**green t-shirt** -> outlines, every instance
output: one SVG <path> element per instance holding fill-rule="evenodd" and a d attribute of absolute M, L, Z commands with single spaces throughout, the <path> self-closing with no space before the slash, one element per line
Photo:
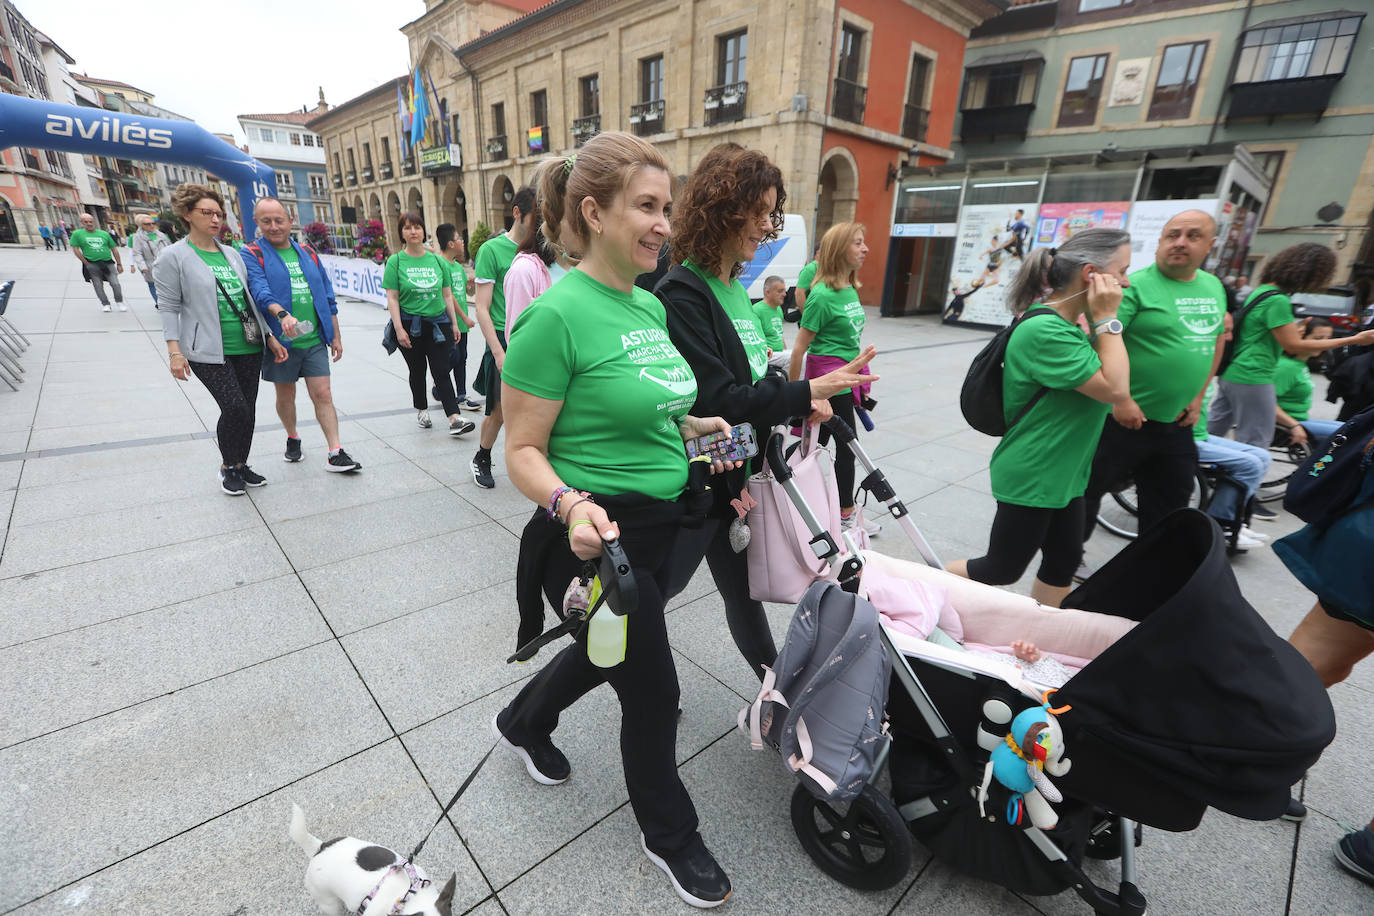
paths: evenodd
<path fill-rule="evenodd" d="M 677 499 L 686 485 L 688 464 L 677 422 L 690 411 L 698 393 L 695 375 L 668 336 L 664 306 L 651 294 L 636 287 L 628 294 L 608 287 L 573 269 L 520 315 L 504 363 L 503 380 L 512 387 L 541 398 L 564 402 L 549 434 L 548 461 L 566 485 L 603 494 L 639 492 L 661 500 Z"/>
<path fill-rule="evenodd" d="M 1061 508 L 1085 492 L 1093 457 L 1109 407 L 1075 390 L 1101 369 L 1101 363 L 1085 335 L 1075 326 L 1055 315 L 1038 315 L 1026 321 L 1012 335 L 1006 350 L 1003 380 L 1004 415 L 1008 423 L 1043 386 L 1050 390 L 1002 437 L 991 458 L 990 471 L 993 496 L 1001 502 L 1037 508 Z"/>
<path fill-rule="evenodd" d="M 1217 337 L 1222 333 L 1227 300 L 1219 279 L 1201 270 L 1191 282 L 1174 281 L 1161 273 L 1153 263 L 1131 275 L 1117 314 L 1125 328 L 1124 340 L 1131 366 L 1131 395 L 1148 419 L 1171 424 L 1201 390 L 1211 370 Z"/>
<path fill-rule="evenodd" d="M 467 280 L 465 267 L 459 262 L 440 257 L 448 271 L 451 288 L 457 310 L 462 316 L 467 316 Z M 460 322 L 460 326 L 455 330 L 462 333 L 467 333 L 467 327 Z"/>
<path fill-rule="evenodd" d="M 824 284 L 816 284 L 808 295 L 800 324 L 801 328 L 813 331 L 815 335 L 808 349 L 808 353 L 834 356 L 847 360 L 856 358 L 860 349 L 860 339 L 865 323 L 865 316 L 855 288 L 850 286 L 838 291 Z M 838 394 L 849 393 L 852 389 L 846 388 Z"/>
<path fill-rule="evenodd" d="M 1305 420 L 1309 417 L 1314 389 L 1315 388 L 1306 361 L 1283 354 L 1279 359 L 1273 377 L 1277 406 L 1296 420 Z"/>
<path fill-rule="evenodd" d="M 90 231 L 79 229 L 70 234 L 70 243 L 72 247 L 81 251 L 86 260 L 94 262 L 113 261 L 113 250 L 117 247 L 112 236 L 106 231 L 97 229 Z"/>
<path fill-rule="evenodd" d="M 683 264 L 706 282 L 712 293 L 731 322 L 744 348 L 753 381 L 757 381 L 767 372 L 768 356 L 768 346 L 745 289 L 737 279 L 732 279 L 728 286 L 715 276 L 710 275 L 689 259 Z"/>
<path fill-rule="evenodd" d="M 299 258 L 293 245 L 284 250 L 278 248 L 278 253 L 285 264 L 290 278 L 292 296 L 289 311 L 299 321 L 309 321 L 316 327 L 311 332 L 288 340 L 290 347 L 300 349 L 306 349 L 323 342 L 318 326 L 321 320 L 316 311 L 311 291 L 299 263 Z"/>
<path fill-rule="evenodd" d="M 446 307 L 442 293 L 442 289 L 450 285 L 450 273 L 443 259 L 429 251 L 417 258 L 409 255 L 403 251 L 392 255 L 385 264 L 382 285 L 385 290 L 398 290 L 400 310 L 405 313 L 427 318 L 435 318 L 445 313 Z"/>
<path fill-rule="evenodd" d="M 491 281 L 493 288 L 490 309 L 490 317 L 497 332 L 505 332 L 505 311 L 504 278 L 512 263 L 518 249 L 517 244 L 504 233 L 494 238 L 490 239 L 480 247 L 474 265 L 474 273 L 478 282 Z"/>
<path fill-rule="evenodd" d="M 817 262 L 814 260 L 805 265 L 799 273 L 796 288 L 808 293 L 814 282 L 814 279 L 817 268 Z"/>
<path fill-rule="evenodd" d="M 762 330 L 767 346 L 775 352 L 781 352 L 786 346 L 783 334 L 784 324 L 781 307 L 772 307 L 765 302 L 761 301 L 753 305 L 753 312 Z"/>
<path fill-rule="evenodd" d="M 1193 427 L 1193 437 L 1195 441 L 1204 441 L 1209 438 L 1209 434 L 1207 430 L 1207 422 L 1208 410 L 1214 389 L 1211 385 L 1208 390 L 1204 395 L 1200 408 L 1198 418 Z"/>
<path fill-rule="evenodd" d="M 242 325 L 238 316 L 225 298 L 225 291 L 233 298 L 234 304 L 244 315 L 251 315 L 252 305 L 248 303 L 243 283 L 223 252 L 217 250 L 210 252 L 191 245 L 192 249 L 209 268 L 219 282 L 217 290 L 223 351 L 226 356 L 251 354 L 261 352 L 262 345 L 250 345 L 244 337 Z"/>
<path fill-rule="evenodd" d="M 1295 320 L 1291 300 L 1279 292 L 1254 306 L 1241 323 L 1232 361 L 1222 376 L 1226 381 L 1239 384 L 1271 384 L 1274 380 L 1274 374 L 1282 352 L 1282 347 L 1272 333 L 1274 329 L 1290 324 Z M 1267 283 L 1253 291 L 1247 299 L 1248 303 L 1264 292 L 1277 289 Z"/>

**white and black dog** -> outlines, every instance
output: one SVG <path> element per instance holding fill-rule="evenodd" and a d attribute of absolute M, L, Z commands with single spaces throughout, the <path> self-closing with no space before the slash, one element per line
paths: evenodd
<path fill-rule="evenodd" d="M 436 889 L 418 866 L 407 863 L 392 850 L 351 837 L 341 837 L 323 841 L 309 832 L 302 809 L 293 803 L 289 833 L 292 840 L 310 857 L 303 882 L 307 890 L 326 916 L 403 914 L 407 916 L 450 916 L 456 884 L 456 871 L 441 889 Z"/>

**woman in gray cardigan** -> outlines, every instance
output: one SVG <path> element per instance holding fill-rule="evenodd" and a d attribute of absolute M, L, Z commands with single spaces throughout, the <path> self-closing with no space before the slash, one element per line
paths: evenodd
<path fill-rule="evenodd" d="M 217 191 L 195 183 L 180 184 L 173 195 L 173 208 L 190 228 L 189 236 L 166 249 L 154 264 L 153 272 L 172 376 L 184 382 L 193 372 L 220 405 L 221 415 L 217 425 L 217 439 L 223 462 L 218 474 L 222 491 L 231 496 L 243 495 L 246 486 L 262 486 L 267 481 L 246 464 L 254 431 L 255 410 L 264 346 L 246 340 L 240 316 L 256 321 L 276 363 L 286 360 L 287 352 L 273 336 L 248 293 L 245 269 L 238 252 L 215 241 L 226 214 L 223 199 Z"/>

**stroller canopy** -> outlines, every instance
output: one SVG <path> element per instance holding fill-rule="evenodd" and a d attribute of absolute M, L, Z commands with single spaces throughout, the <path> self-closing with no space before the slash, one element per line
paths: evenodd
<path fill-rule="evenodd" d="M 1322 682 L 1307 661 L 1266 623 L 1242 595 L 1230 568 L 1220 530 L 1205 514 L 1188 508 L 1175 513 L 1131 544 L 1064 600 L 1064 606 L 1115 614 L 1140 621 L 1140 625 L 1104 651 L 1051 698 L 1052 705 L 1073 707 L 1060 718 L 1073 770 L 1058 782 L 1066 792 L 1164 829 L 1187 830 L 1196 825 L 1207 805 L 1249 819 L 1268 820 L 1283 814 L 1291 789 L 1335 736 L 1334 712 Z"/>

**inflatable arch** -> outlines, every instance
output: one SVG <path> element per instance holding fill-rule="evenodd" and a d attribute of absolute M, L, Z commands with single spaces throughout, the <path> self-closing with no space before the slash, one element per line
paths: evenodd
<path fill-rule="evenodd" d="M 239 200 L 239 211 L 246 228 L 251 225 L 254 204 L 259 197 L 276 195 L 275 171 L 193 122 L 148 117 L 130 113 L 53 103 L 0 92 L 0 149 L 15 146 L 196 166 L 235 185 Z"/>

